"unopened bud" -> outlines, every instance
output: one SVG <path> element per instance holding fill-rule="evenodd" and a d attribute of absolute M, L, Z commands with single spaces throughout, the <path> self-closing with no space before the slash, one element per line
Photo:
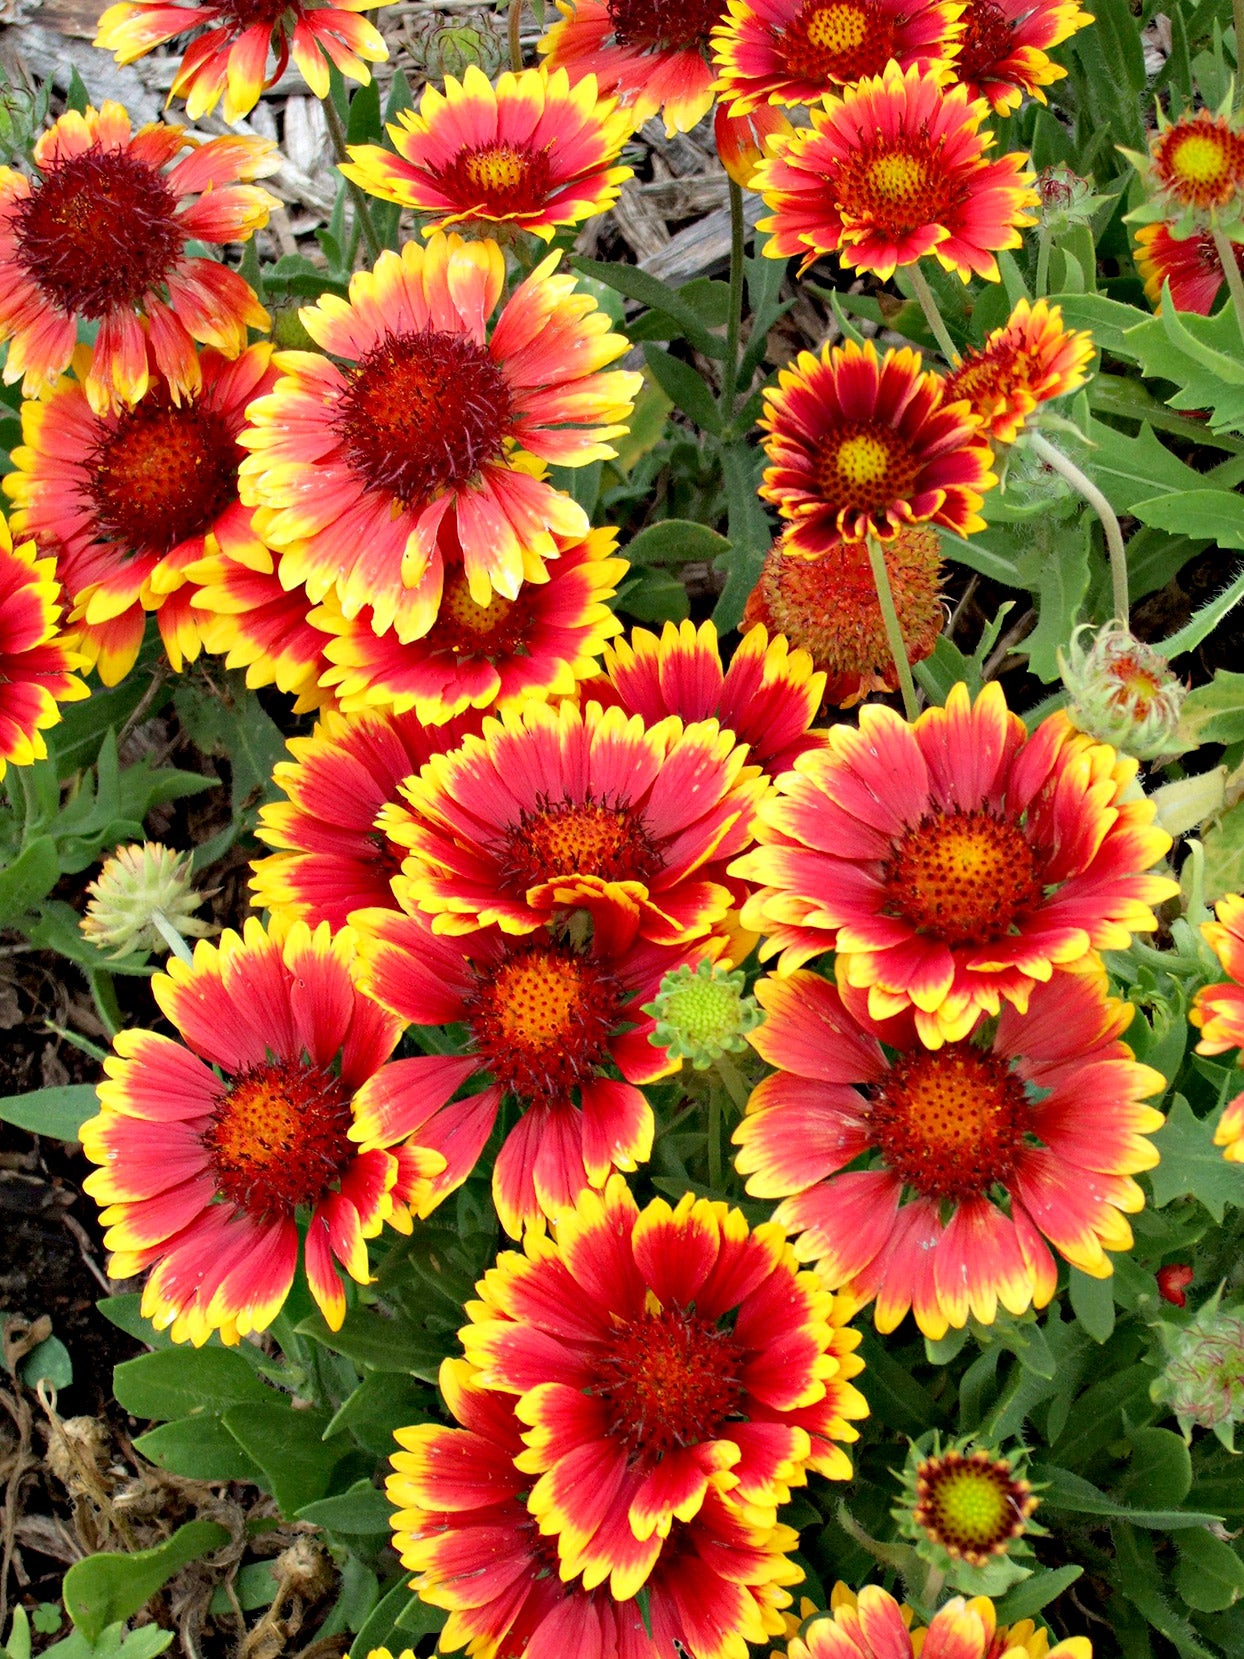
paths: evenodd
<path fill-rule="evenodd" d="M 1087 646 L 1080 637 L 1088 630 L 1078 628 L 1066 653 L 1059 652 L 1059 666 L 1071 699 L 1067 714 L 1074 725 L 1091 736 L 1108 743 L 1136 759 L 1153 759 L 1171 746 L 1187 689 L 1170 670 L 1166 658 L 1133 636 L 1124 624 L 1115 620 L 1102 627 Z"/>
<path fill-rule="evenodd" d="M 642 1008 L 658 1022 L 648 1041 L 679 1058 L 690 1060 L 696 1070 L 705 1070 L 725 1053 L 741 1052 L 747 1047 L 745 1035 L 760 1023 L 764 1015 L 754 998 L 745 992 L 745 974 L 740 970 L 728 971 L 704 959 L 694 970 L 687 963 L 664 975 L 656 999 Z"/>
<path fill-rule="evenodd" d="M 966 1439 L 943 1447 L 935 1430 L 913 1444 L 902 1476 L 903 1500 L 892 1512 L 902 1534 L 912 1542 L 918 1555 L 945 1575 L 948 1584 L 967 1594 L 996 1595 L 1030 1574 L 1031 1566 L 1022 1563 L 1031 1553 L 1023 1535 L 1043 1531 L 1030 1520 L 1039 1503 L 1026 1477 L 1026 1455 L 1022 1447 L 1007 1456 Z"/>
<path fill-rule="evenodd" d="M 1152 1386 L 1153 1399 L 1170 1404 L 1187 1439 L 1194 1425 L 1210 1429 L 1227 1448 L 1233 1450 L 1234 1425 L 1244 1419 L 1244 1308 L 1219 1309 L 1217 1292 L 1190 1324 L 1179 1330 L 1163 1325 L 1161 1329 L 1169 1357 L 1163 1371 Z"/>
<path fill-rule="evenodd" d="M 170 945 L 154 919 L 158 913 L 171 930 L 185 938 L 204 937 L 217 931 L 213 925 L 194 916 L 204 899 L 194 888 L 189 855 L 179 854 L 155 842 L 122 846 L 105 862 L 98 878 L 86 888 L 91 900 L 79 927 L 92 944 L 118 958 L 136 952 L 168 952 Z"/>
<path fill-rule="evenodd" d="M 407 29 L 406 40 L 415 61 L 430 79 L 441 80 L 450 75 L 461 78 L 468 66 L 477 65 L 490 79 L 500 71 L 506 58 L 506 42 L 504 25 L 499 23 L 496 13 L 482 9 L 463 15 L 451 23 L 442 14 L 434 12 L 410 23 Z"/>
<path fill-rule="evenodd" d="M 1036 188 L 1040 197 L 1040 223 L 1043 230 L 1055 235 L 1077 226 L 1088 224 L 1096 210 L 1109 198 L 1093 193 L 1089 182 L 1064 166 L 1054 166 L 1043 169 L 1036 179 Z"/>
<path fill-rule="evenodd" d="M 1173 1263 L 1161 1267 L 1157 1272 L 1156 1277 L 1159 1293 L 1164 1300 L 1181 1309 L 1187 1304 L 1186 1290 L 1193 1280 L 1194 1270 L 1189 1264 Z"/>
<path fill-rule="evenodd" d="M 790 135 L 795 130 L 789 118 L 774 105 L 762 105 L 745 116 L 728 115 L 724 104 L 719 102 L 715 118 L 715 138 L 719 157 L 729 177 L 742 188 L 748 188 L 757 166 L 767 153 L 766 140 L 775 134 Z"/>

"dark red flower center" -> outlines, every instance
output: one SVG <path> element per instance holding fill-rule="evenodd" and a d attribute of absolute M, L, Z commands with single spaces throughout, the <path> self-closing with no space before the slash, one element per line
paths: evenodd
<path fill-rule="evenodd" d="M 801 10 L 786 29 L 778 50 L 790 74 L 818 83 L 845 85 L 880 72 L 894 54 L 895 20 L 890 14 L 881 14 L 865 0 L 805 0 Z"/>
<path fill-rule="evenodd" d="M 719 1438 L 724 1424 L 740 1418 L 745 1392 L 742 1376 L 743 1349 L 730 1333 L 692 1311 L 675 1306 L 619 1324 L 601 1358 L 601 1377 L 593 1389 L 611 1408 L 610 1433 L 623 1443 L 633 1461 L 652 1466 L 669 1453 Z"/>
<path fill-rule="evenodd" d="M 959 1202 L 986 1194 L 992 1186 L 1010 1181 L 1030 1116 L 1024 1086 L 1002 1059 L 963 1042 L 901 1056 L 874 1088 L 868 1125 L 888 1167 L 923 1196 Z"/>
<path fill-rule="evenodd" d="M 176 405 L 155 393 L 111 422 L 101 422 L 102 434 L 88 462 L 89 490 L 95 509 L 97 540 L 119 542 L 126 550 L 164 553 L 194 537 L 204 535 L 237 496 L 237 472 L 241 454 L 231 425 L 221 413 L 192 400 Z"/>
<path fill-rule="evenodd" d="M 932 813 L 906 832 L 883 869 L 888 912 L 904 917 L 918 930 L 949 945 L 984 944 L 1003 938 L 1027 917 L 1044 896 L 1035 851 L 1020 826 L 980 809 Z"/>
<path fill-rule="evenodd" d="M 340 1080 L 327 1069 L 298 1061 L 279 1061 L 255 1067 L 229 1081 L 204 1136 L 218 1190 L 223 1197 L 258 1220 L 290 1216 L 299 1206 L 312 1205 L 339 1179 L 357 1151 L 346 1136 L 353 1117 Z"/>
<path fill-rule="evenodd" d="M 607 9 L 612 22 L 614 37 L 619 45 L 639 51 L 655 51 L 697 48 L 707 51 L 711 31 L 723 17 L 725 10 L 724 0 L 607 0 Z"/>
<path fill-rule="evenodd" d="M 619 1018 L 622 991 L 615 979 L 599 964 L 565 946 L 541 943 L 518 946 L 501 962 L 480 973 L 467 1012 L 476 1048 L 485 1066 L 505 1092 L 524 1099 L 566 1099 L 572 1088 L 589 1080 L 608 1056 L 608 1039 Z"/>
<path fill-rule="evenodd" d="M 508 383 L 486 349 L 460 333 L 427 329 L 387 335 L 358 362 L 339 401 L 336 422 L 349 462 L 370 487 L 390 493 L 407 506 L 418 507 L 473 478 L 484 464 L 499 459 L 512 424 L 512 404 Z"/>
<path fill-rule="evenodd" d="M 960 50 L 955 60 L 955 74 L 962 80 L 989 78 L 987 73 L 993 71 L 992 78 L 1012 78 L 997 73 L 1011 53 L 1014 35 L 1014 26 L 997 0 L 969 0 L 961 19 L 964 26 Z"/>
<path fill-rule="evenodd" d="M 30 196 L 18 204 L 14 215 L 17 261 L 54 307 L 65 313 L 99 319 L 118 309 L 132 307 L 163 283 L 178 261 L 185 239 L 175 217 L 176 199 L 159 171 L 123 150 L 94 148 L 50 165 L 41 183 L 35 185 Z"/>
<path fill-rule="evenodd" d="M 424 642 L 425 649 L 445 651 L 455 656 L 493 661 L 518 655 L 528 636 L 531 610 L 526 583 L 514 601 L 493 592 L 487 605 L 480 606 L 471 596 L 465 573 L 456 567 L 447 572 L 437 618 Z"/>
<path fill-rule="evenodd" d="M 221 8 L 222 17 L 231 22 L 238 31 L 258 26 L 274 27 L 285 12 L 290 11 L 301 17 L 304 7 L 295 0 L 259 0 L 229 0 Z"/>
<path fill-rule="evenodd" d="M 978 1451 L 966 1457 L 954 1450 L 926 1459 L 918 1468 L 916 1482 L 917 1501 L 912 1517 L 918 1525 L 954 1558 L 982 1567 L 992 1556 L 1004 1553 L 1009 1542 L 1023 1534 L 1027 1517 L 1034 1507 L 1028 1482 L 1014 1479 L 1010 1463 L 1003 1459 L 992 1460 L 986 1451 Z"/>
<path fill-rule="evenodd" d="M 880 512 L 913 494 L 921 464 L 907 441 L 887 425 L 877 422 L 848 422 L 829 432 L 819 443 L 814 460 L 816 482 L 826 500 L 838 508 L 859 512 Z"/>
<path fill-rule="evenodd" d="M 438 176 L 438 182 L 461 210 L 474 210 L 488 218 L 503 218 L 509 215 L 535 211 L 544 205 L 549 194 L 550 172 L 548 148 L 534 149 L 530 144 L 504 141 L 496 141 L 461 152 Z"/>
<path fill-rule="evenodd" d="M 542 801 L 534 811 L 524 810 L 518 823 L 509 830 L 502 852 L 504 885 L 523 891 L 554 878 L 581 875 L 594 876 L 606 881 L 645 880 L 661 862 L 647 834 L 642 820 L 630 803 L 564 799 L 560 802 Z"/>

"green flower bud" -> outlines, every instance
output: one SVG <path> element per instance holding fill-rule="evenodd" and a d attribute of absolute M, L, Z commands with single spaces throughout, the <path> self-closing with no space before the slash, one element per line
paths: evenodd
<path fill-rule="evenodd" d="M 891 1512 L 903 1536 L 911 1541 L 920 1557 L 945 1575 L 946 1583 L 964 1594 L 995 1596 L 1030 1575 L 1032 1568 L 1021 1559 L 1032 1555 L 1024 1535 L 1044 1531 L 1030 1519 L 1039 1502 L 1026 1478 L 1027 1456 L 1022 1447 L 1004 1456 L 967 1438 L 942 1447 L 940 1436 L 933 1430 L 912 1444 L 902 1476 L 902 1502 Z"/>
<path fill-rule="evenodd" d="M 723 1054 L 742 1051 L 747 1047 L 746 1035 L 760 1023 L 764 1015 L 754 998 L 745 992 L 745 976 L 741 970 L 729 971 L 705 959 L 694 969 L 685 964 L 664 976 L 656 999 L 642 1008 L 658 1022 L 648 1041 L 679 1058 L 690 1060 L 696 1070 L 706 1070 Z"/>
<path fill-rule="evenodd" d="M 1220 1293 L 1216 1293 L 1189 1324 L 1181 1328 L 1162 1324 L 1161 1335 L 1168 1354 L 1166 1365 L 1150 1389 L 1155 1400 L 1169 1404 L 1188 1440 L 1194 1425 L 1210 1429 L 1227 1449 L 1233 1450 L 1234 1425 L 1244 1419 L 1244 1307 L 1218 1308 Z"/>
<path fill-rule="evenodd" d="M 441 14 L 433 14 L 412 23 L 408 28 L 407 43 L 417 63 L 430 79 L 442 79 L 449 74 L 460 79 L 469 65 L 478 65 L 489 78 L 496 76 L 504 66 L 507 48 L 504 25 L 500 24 L 496 13 L 482 10 L 469 13 L 451 23 Z"/>
<path fill-rule="evenodd" d="M 1041 228 L 1055 236 L 1077 226 L 1089 224 L 1095 211 L 1109 198 L 1092 192 L 1089 181 L 1077 175 L 1065 166 L 1051 166 L 1041 171 L 1035 182 L 1040 198 L 1039 216 Z"/>
<path fill-rule="evenodd" d="M 91 900 L 79 925 L 83 934 L 92 944 L 116 958 L 139 952 L 168 953 L 170 946 L 153 919 L 157 911 L 170 928 L 184 938 L 203 937 L 217 932 L 216 926 L 193 916 L 204 898 L 193 888 L 190 855 L 178 854 L 156 842 L 122 846 L 105 862 L 98 878 L 86 888 Z"/>
<path fill-rule="evenodd" d="M 1087 629 L 1077 629 L 1066 653 L 1058 651 L 1059 666 L 1071 699 L 1068 712 L 1073 724 L 1088 735 L 1108 743 L 1136 759 L 1153 759 L 1171 746 L 1187 688 L 1172 673 L 1165 658 L 1132 635 L 1124 624 L 1114 619 L 1099 630 L 1088 646 L 1081 641 Z"/>

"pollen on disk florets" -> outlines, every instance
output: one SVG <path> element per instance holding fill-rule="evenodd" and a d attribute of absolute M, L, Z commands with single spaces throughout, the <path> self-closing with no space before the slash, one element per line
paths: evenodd
<path fill-rule="evenodd" d="M 205 938 L 219 930 L 194 914 L 204 899 L 194 888 L 190 855 L 174 851 L 156 842 L 123 846 L 105 861 L 99 876 L 86 888 L 91 900 L 79 925 L 87 940 L 117 958 L 139 951 L 167 954 L 171 946 L 153 918 L 158 914 L 172 931 L 184 938 Z"/>
<path fill-rule="evenodd" d="M 1187 688 L 1170 670 L 1167 659 L 1134 636 L 1124 623 L 1114 620 L 1086 642 L 1083 629 L 1076 629 L 1066 653 L 1058 652 L 1061 674 L 1070 696 L 1068 716 L 1079 730 L 1139 760 L 1153 759 L 1171 747 Z"/>
<path fill-rule="evenodd" d="M 1039 1503 L 1026 1477 L 1026 1456 L 1023 1450 L 1004 1455 L 966 1439 L 943 1447 L 935 1430 L 912 1444 L 902 1476 L 902 1500 L 892 1513 L 904 1535 L 912 1541 L 920 1557 L 945 1574 L 948 1584 L 963 1593 L 997 1595 L 1032 1571 L 1018 1559 L 1031 1554 L 1024 1534 L 1043 1531 L 1030 1520 Z"/>
<path fill-rule="evenodd" d="M 747 1047 L 746 1035 L 760 1023 L 764 1015 L 755 999 L 747 993 L 743 971 L 731 971 L 705 958 L 694 968 L 685 963 L 663 977 L 657 998 L 642 1009 L 658 1022 L 648 1040 L 674 1057 L 690 1060 L 696 1070 L 705 1070 L 725 1053 L 743 1052 Z"/>

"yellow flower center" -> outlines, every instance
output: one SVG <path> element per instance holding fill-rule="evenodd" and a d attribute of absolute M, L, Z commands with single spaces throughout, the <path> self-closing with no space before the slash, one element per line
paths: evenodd
<path fill-rule="evenodd" d="M 467 157 L 464 164 L 464 172 L 472 183 L 483 190 L 495 192 L 512 191 L 523 183 L 529 168 L 529 159 L 523 152 L 508 144 L 499 144 L 494 147 L 483 149 Z"/>
<path fill-rule="evenodd" d="M 934 813 L 906 833 L 887 865 L 885 875 L 889 908 L 927 935 L 948 944 L 984 944 L 1003 937 L 1041 900 L 1043 889 L 1038 877 L 1034 851 L 1020 827 L 983 810 Z"/>
<path fill-rule="evenodd" d="M 800 11 L 781 34 L 776 46 L 789 75 L 823 85 L 848 83 L 881 71 L 888 59 L 895 55 L 896 13 L 885 12 L 863 0 L 805 0 Z"/>
<path fill-rule="evenodd" d="M 862 434 L 848 439 L 838 450 L 836 462 L 839 473 L 847 482 L 855 486 L 865 486 L 876 482 L 885 476 L 889 463 L 889 453 L 885 445 L 871 434 Z"/>
<path fill-rule="evenodd" d="M 509 832 L 506 848 L 506 887 L 523 889 L 560 877 L 587 875 L 609 881 L 645 879 L 659 861 L 640 820 L 628 802 L 566 801 L 542 803 L 535 811 L 525 811 Z"/>
<path fill-rule="evenodd" d="M 1179 122 L 1157 136 L 1153 148 L 1153 166 L 1158 181 L 1181 206 L 1207 210 L 1229 203 L 1244 187 L 1244 135 L 1226 119 L 1203 110 L 1193 117 Z"/>
<path fill-rule="evenodd" d="M 568 958 L 542 958 L 532 957 L 507 966 L 499 978 L 497 1005 L 497 1022 L 505 1036 L 524 1046 L 542 1047 L 564 1038 L 572 1031 L 582 997 L 583 981 L 581 967 Z"/>
<path fill-rule="evenodd" d="M 921 470 L 909 444 L 887 425 L 854 423 L 827 434 L 820 444 L 815 459 L 815 478 L 826 502 L 838 508 L 859 512 L 880 513 L 911 495 Z"/>
<path fill-rule="evenodd" d="M 313 1204 L 350 1164 L 355 1150 L 346 1135 L 353 1118 L 339 1079 L 327 1069 L 294 1060 L 261 1065 L 229 1081 L 203 1138 L 211 1160 L 217 1187 L 222 1196 L 255 1217 L 291 1215 L 299 1206 Z"/>
<path fill-rule="evenodd" d="M 918 158 L 903 152 L 890 152 L 876 157 L 867 168 L 866 179 L 875 192 L 890 203 L 904 205 L 928 188 L 929 170 L 926 164 Z"/>
<path fill-rule="evenodd" d="M 908 1185 L 924 1196 L 953 1202 L 984 1196 L 995 1183 L 1005 1184 L 1013 1173 L 1015 1157 L 1022 1143 L 1028 1110 L 1024 1088 L 1003 1061 L 964 1042 L 900 1057 L 877 1087 L 869 1115 L 869 1127 L 889 1167 Z"/>
<path fill-rule="evenodd" d="M 868 24 L 862 12 L 857 6 L 849 4 L 833 4 L 811 13 L 807 21 L 807 37 L 814 46 L 836 54 L 849 52 L 861 45 L 867 36 Z"/>
<path fill-rule="evenodd" d="M 1229 173 L 1230 161 L 1224 144 L 1216 133 L 1199 131 L 1190 133 L 1175 146 L 1170 158 L 1170 165 L 1173 172 L 1197 185 L 1211 185 L 1219 183 Z"/>

